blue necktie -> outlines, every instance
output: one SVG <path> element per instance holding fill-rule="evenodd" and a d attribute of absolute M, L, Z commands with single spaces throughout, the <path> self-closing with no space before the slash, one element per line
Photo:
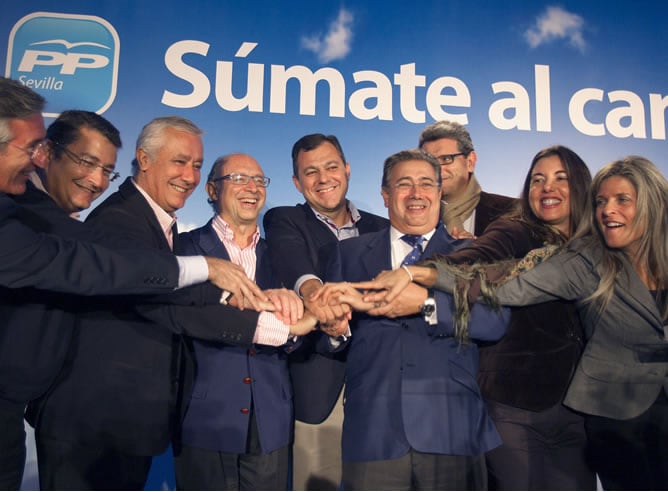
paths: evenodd
<path fill-rule="evenodd" d="M 411 250 L 406 256 L 400 265 L 412 265 L 416 263 L 419 259 L 422 253 L 422 244 L 424 240 L 424 237 L 420 235 L 416 235 L 406 234 L 401 237 L 401 239 L 413 247 Z"/>

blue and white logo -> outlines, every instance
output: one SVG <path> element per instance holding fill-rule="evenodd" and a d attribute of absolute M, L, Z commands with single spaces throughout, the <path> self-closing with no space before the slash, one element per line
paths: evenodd
<path fill-rule="evenodd" d="M 18 80 L 44 96 L 48 102 L 44 116 L 56 116 L 66 109 L 84 109 L 102 114 L 113 102 L 116 94 L 120 45 L 118 34 L 112 25 L 102 18 L 94 16 L 43 12 L 37 12 L 25 16 L 17 22 L 10 33 L 7 59 L 6 76 Z"/>

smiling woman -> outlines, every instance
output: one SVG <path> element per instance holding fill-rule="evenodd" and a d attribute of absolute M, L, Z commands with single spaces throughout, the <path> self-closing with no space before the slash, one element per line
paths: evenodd
<path fill-rule="evenodd" d="M 504 305 L 522 306 L 559 299 L 574 301 L 585 328 L 587 343 L 564 399 L 564 405 L 584 414 L 591 463 L 605 490 L 658 489 L 668 484 L 668 399 L 663 386 L 668 372 L 668 353 L 665 334 L 668 323 L 668 183 L 653 163 L 641 157 L 631 156 L 603 167 L 593 179 L 589 202 L 596 209 L 584 223 L 566 251 L 499 286 L 492 297 Z M 450 291 L 454 287 L 451 269 L 440 263 L 434 265 L 439 271 L 436 287 Z M 411 271 L 416 279 L 424 278 L 424 272 Z"/>

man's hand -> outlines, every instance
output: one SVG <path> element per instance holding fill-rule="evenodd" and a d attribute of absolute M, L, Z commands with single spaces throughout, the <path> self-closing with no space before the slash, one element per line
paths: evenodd
<path fill-rule="evenodd" d="M 236 298 L 235 302 L 239 308 L 250 307 L 258 311 L 264 310 L 262 302 L 269 302 L 269 299 L 255 283 L 247 277 L 242 267 L 234 264 L 229 261 L 217 258 L 205 257 L 209 270 L 209 279 L 213 284 L 222 289 L 232 293 Z"/>
<path fill-rule="evenodd" d="M 362 311 L 366 312 L 375 307 L 373 302 L 365 302 L 363 294 L 356 289 L 353 285 L 347 282 L 340 282 L 338 283 L 327 283 L 315 294 L 315 299 L 321 301 L 326 304 L 343 304 L 348 305 L 353 309 L 357 311 Z"/>
<path fill-rule="evenodd" d="M 328 323 L 345 317 L 349 318 L 351 311 L 350 305 L 345 304 L 341 304 L 335 299 L 324 300 L 317 295 L 323 287 L 319 280 L 313 279 L 307 281 L 301 286 L 300 291 L 304 300 L 304 304 L 305 308 L 314 314 L 321 323 Z"/>
<path fill-rule="evenodd" d="M 297 294 L 293 291 L 283 288 L 279 289 L 271 289 L 263 291 L 274 305 L 274 314 L 283 322 L 288 325 L 293 325 L 299 321 L 304 315 L 304 304 Z"/>
<path fill-rule="evenodd" d="M 336 337 L 347 334 L 349 329 L 348 319 L 344 318 L 330 323 L 320 323 L 320 329 L 330 337 Z"/>
<path fill-rule="evenodd" d="M 403 267 L 393 270 L 381 271 L 374 279 L 364 282 L 352 283 L 355 288 L 366 291 L 366 294 L 363 299 L 368 302 L 383 302 L 388 303 L 393 301 L 413 280 L 413 275 L 411 271 L 412 267 Z"/>
<path fill-rule="evenodd" d="M 467 231 L 463 228 L 460 231 L 458 227 L 453 227 L 452 231 L 448 231 L 453 238 L 458 239 L 476 239 L 476 236 L 475 236 L 471 233 Z"/>
<path fill-rule="evenodd" d="M 411 282 L 392 302 L 378 301 L 374 302 L 374 308 L 369 310 L 368 314 L 375 316 L 385 316 L 391 318 L 414 315 L 421 312 L 421 308 L 427 298 L 428 294 L 427 289 Z"/>

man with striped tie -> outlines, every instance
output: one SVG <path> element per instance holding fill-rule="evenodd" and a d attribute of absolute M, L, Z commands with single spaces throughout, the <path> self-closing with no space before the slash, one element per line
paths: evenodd
<path fill-rule="evenodd" d="M 455 336 L 452 317 L 453 302 L 450 296 L 412 284 L 401 294 L 401 311 L 380 317 L 356 311 L 350 322 L 352 336 L 347 340 L 346 382 L 342 449 L 344 490 L 481 490 L 486 488 L 484 453 L 500 444 L 500 439 L 480 397 L 476 381 L 478 355 L 476 345 L 466 338 Z M 467 241 L 453 239 L 439 221 L 441 183 L 439 162 L 432 155 L 416 150 L 393 154 L 385 161 L 381 191 L 391 224 L 389 228 L 339 243 L 331 259 L 328 280 L 354 282 L 371 279 L 380 272 L 413 263 L 439 253 L 446 254 L 462 246 Z M 475 304 L 468 333 L 472 339 L 491 341 L 499 339 L 505 331 L 507 315 Z M 323 297 L 341 290 L 351 289 L 347 284 L 326 284 Z M 360 304 L 352 302 L 355 309 L 365 309 Z"/>

